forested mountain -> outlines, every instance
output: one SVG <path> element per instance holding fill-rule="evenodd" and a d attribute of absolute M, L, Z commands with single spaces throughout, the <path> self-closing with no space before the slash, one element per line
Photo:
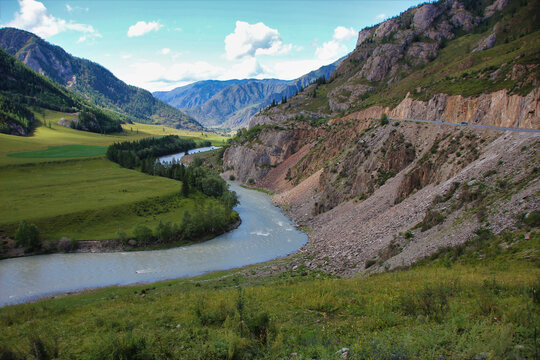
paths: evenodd
<path fill-rule="evenodd" d="M 140 122 L 162 124 L 173 127 L 197 130 L 203 129 L 201 125 L 187 115 L 155 98 L 151 93 L 143 89 L 128 85 L 114 76 L 111 72 L 100 65 L 85 59 L 75 57 L 67 53 L 60 47 L 49 43 L 29 32 L 12 28 L 2 28 L 0 32 L 0 46 L 25 64 L 39 73 L 48 77 L 85 98 L 90 100 L 93 104 L 123 113 Z"/>
<path fill-rule="evenodd" d="M 155 97 L 183 111 L 192 116 L 205 126 L 214 127 L 231 128 L 235 129 L 247 126 L 251 117 L 261 109 L 275 102 L 280 103 L 283 99 L 291 97 L 317 79 L 323 77 L 328 80 L 341 61 L 341 59 L 332 64 L 324 66 L 297 79 L 293 80 L 265 79 L 250 79 L 221 81 L 213 80 L 202 81 L 174 89 L 170 91 L 154 92 Z"/>
<path fill-rule="evenodd" d="M 78 120 L 71 125 L 82 130 L 105 133 L 121 131 L 121 116 L 100 109 L 47 78 L 35 72 L 0 48 L 0 132 L 19 135 L 27 135 L 31 129 L 34 121 L 34 115 L 30 108 L 35 107 L 44 108 L 63 112 L 78 113 Z"/>

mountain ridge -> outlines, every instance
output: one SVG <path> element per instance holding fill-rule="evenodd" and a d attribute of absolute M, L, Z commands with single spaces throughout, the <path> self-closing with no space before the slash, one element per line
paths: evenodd
<path fill-rule="evenodd" d="M 163 124 L 169 126 L 194 130 L 201 130 L 203 126 L 185 114 L 153 97 L 151 93 L 143 89 L 128 85 L 114 76 L 109 70 L 100 65 L 89 60 L 76 57 L 69 54 L 59 46 L 49 43 L 30 32 L 13 28 L 1 28 L 0 33 L 0 46 L 8 52 L 37 72 L 48 77 L 78 94 L 86 98 L 96 105 L 110 109 L 133 117 L 138 121 L 148 123 Z"/>
<path fill-rule="evenodd" d="M 168 91 L 153 92 L 153 95 L 192 116 L 205 126 L 231 128 L 235 129 L 247 126 L 251 117 L 263 108 L 269 106 L 274 102 L 279 103 L 283 99 L 293 96 L 317 79 L 322 77 L 328 79 L 343 59 L 339 59 L 335 62 L 308 73 L 296 79 L 290 80 L 270 79 L 212 80 L 201 81 Z"/>

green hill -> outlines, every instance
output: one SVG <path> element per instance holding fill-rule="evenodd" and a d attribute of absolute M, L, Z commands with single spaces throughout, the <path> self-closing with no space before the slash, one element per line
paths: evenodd
<path fill-rule="evenodd" d="M 153 97 L 151 93 L 143 89 L 128 85 L 117 78 L 108 70 L 100 65 L 88 60 L 75 57 L 69 54 L 60 47 L 49 43 L 29 32 L 12 28 L 2 28 L 0 32 L 0 46 L 8 52 L 36 71 L 65 86 L 79 95 L 90 100 L 93 104 L 120 112 L 132 117 L 137 121 L 147 123 L 161 124 L 177 128 L 193 130 L 199 130 L 203 128 L 197 121 L 171 106 Z"/>
<path fill-rule="evenodd" d="M 21 135 L 27 135 L 31 130 L 34 120 L 34 114 L 32 109 L 41 108 L 72 113 L 78 113 L 77 120 L 71 123 L 73 127 L 93 132 L 106 133 L 121 131 L 121 116 L 99 109 L 47 78 L 38 74 L 0 48 L 0 132 Z"/>

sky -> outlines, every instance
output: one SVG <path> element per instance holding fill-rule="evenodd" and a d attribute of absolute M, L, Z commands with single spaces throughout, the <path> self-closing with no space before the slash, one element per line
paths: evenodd
<path fill-rule="evenodd" d="M 382 0 L 378 1 L 358 0 L 287 0 L 201 0 L 197 1 L 181 0 L 135 0 L 67 0 L 0 0 L 0 27 L 13 27 L 29 31 L 64 49 L 70 54 L 93 61 L 107 68 L 116 76 L 127 83 L 152 91 L 165 91 L 197 81 L 212 79 L 220 80 L 250 78 L 265 78 L 294 79 L 320 67 L 333 62 L 352 51 L 355 47 L 358 31 L 381 22 L 425 1 L 407 0 Z"/>

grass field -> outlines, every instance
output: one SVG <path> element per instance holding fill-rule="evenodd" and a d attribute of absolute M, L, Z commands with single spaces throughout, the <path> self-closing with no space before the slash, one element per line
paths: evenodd
<path fill-rule="evenodd" d="M 24 152 L 8 154 L 8 156 L 14 157 L 27 158 L 47 158 L 51 159 L 58 158 L 89 157 L 97 156 L 105 154 L 107 150 L 107 146 L 103 146 L 81 145 L 76 144 L 72 145 L 66 145 L 51 147 L 45 150 L 37 151 Z"/>
<path fill-rule="evenodd" d="M 533 231 L 530 241 L 523 241 L 523 231 L 494 241 L 497 245 L 504 243 L 508 246 L 494 255 L 489 251 L 465 251 L 466 256 L 450 262 L 437 260 L 405 270 L 352 279 L 338 279 L 303 267 L 265 277 L 247 277 L 237 270 L 216 273 L 193 279 L 174 280 L 154 284 L 100 289 L 62 298 L 0 309 L 0 353 L 15 359 L 34 355 L 39 348 L 43 359 L 56 353 L 58 358 L 93 359 L 244 359 L 340 359 L 343 347 L 348 349 L 348 359 L 534 359 L 538 350 L 540 271 L 538 265 L 539 233 Z M 255 272 L 256 266 L 246 267 L 245 273 Z M 273 262 L 288 263 L 287 259 Z"/>
<path fill-rule="evenodd" d="M 184 210 L 193 211 L 197 202 L 200 206 L 210 200 L 195 198 L 179 199 L 173 195 L 181 190 L 181 182 L 159 177 L 149 176 L 137 171 L 126 169 L 104 158 L 107 146 L 115 142 L 140 139 L 144 137 L 174 134 L 184 137 L 211 141 L 215 144 L 222 144 L 227 138 L 210 133 L 190 132 L 155 125 L 135 124 L 124 125 L 126 131 L 120 134 L 104 135 L 75 130 L 57 125 L 57 121 L 69 114 L 46 110 L 36 114 L 41 122 L 50 126 L 39 126 L 31 137 L 23 137 L 0 134 L 0 196 L 2 203 L 0 210 L 0 234 L 13 236 L 20 221 L 25 220 L 36 224 L 44 240 L 57 240 L 63 236 L 78 240 L 106 239 L 117 238 L 120 230 L 130 235 L 136 224 L 143 223 L 153 229 L 160 220 L 176 222 L 182 218 Z"/>
<path fill-rule="evenodd" d="M 37 119 L 42 123 L 51 125 L 51 127 L 39 125 L 32 136 L 24 137 L 0 134 L 0 165 L 47 161 L 46 157 L 32 157 L 14 154 L 26 152 L 40 152 L 53 147 L 68 145 L 107 146 L 115 142 L 139 139 L 150 136 L 177 135 L 186 138 L 192 138 L 196 140 L 209 140 L 215 145 L 222 145 L 228 138 L 211 133 L 192 132 L 154 125 L 140 124 L 123 124 L 124 133 L 105 135 L 76 130 L 56 124 L 61 118 L 72 116 L 69 114 L 47 110 L 35 114 Z M 60 151 L 55 158 L 70 158 L 73 156 L 68 152 L 63 155 Z M 63 151 L 71 148 L 62 148 Z"/>

